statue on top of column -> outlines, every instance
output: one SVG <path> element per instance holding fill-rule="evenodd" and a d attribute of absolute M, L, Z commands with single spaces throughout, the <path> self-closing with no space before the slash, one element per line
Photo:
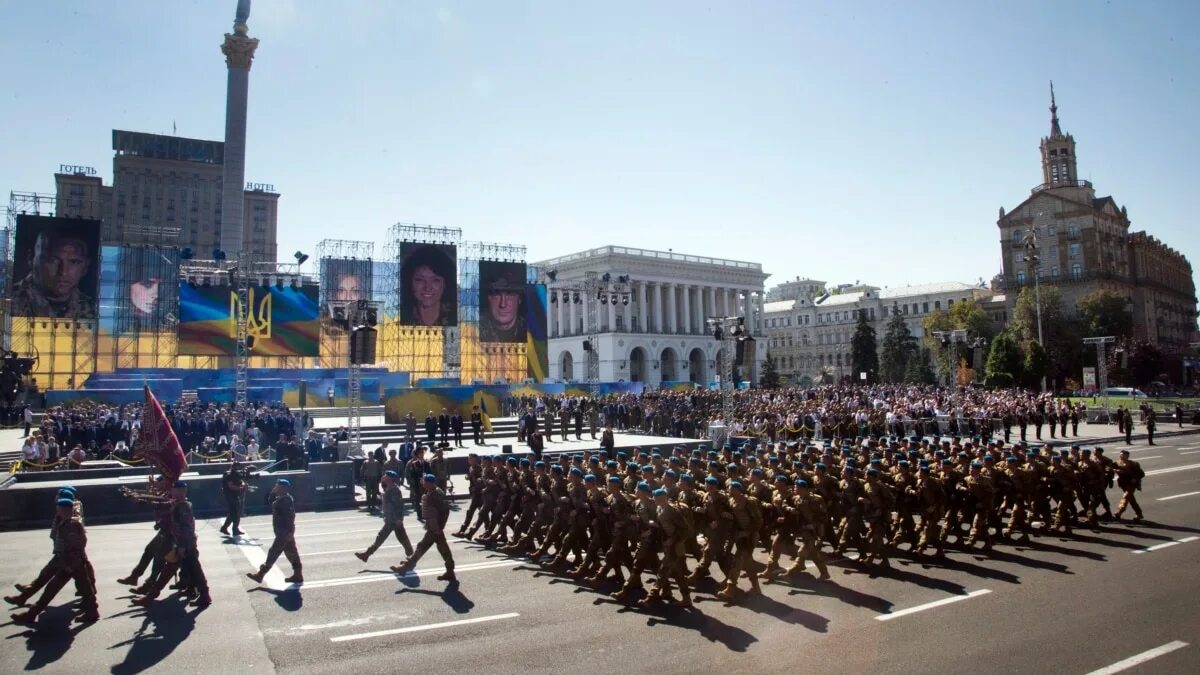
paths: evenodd
<path fill-rule="evenodd" d="M 239 0 L 238 3 L 235 17 L 234 32 L 240 35 L 246 35 L 248 32 L 248 26 L 247 24 L 250 13 L 251 4 L 250 0 Z"/>

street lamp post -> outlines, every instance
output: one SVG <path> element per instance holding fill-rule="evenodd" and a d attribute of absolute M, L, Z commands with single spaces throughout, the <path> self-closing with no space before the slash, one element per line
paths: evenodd
<path fill-rule="evenodd" d="M 1035 309 L 1037 328 L 1038 343 L 1044 351 L 1045 347 L 1043 337 L 1040 297 L 1040 259 L 1037 253 L 1039 248 L 1037 241 L 1036 228 L 1029 230 L 1023 241 L 1027 252 L 1024 258 L 1034 276 L 1035 294 Z M 1041 392 L 1046 392 L 1046 377 L 1044 373 L 1041 378 Z"/>

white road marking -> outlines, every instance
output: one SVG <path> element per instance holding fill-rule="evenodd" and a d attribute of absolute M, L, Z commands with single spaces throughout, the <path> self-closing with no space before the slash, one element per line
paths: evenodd
<path fill-rule="evenodd" d="M 347 554 L 366 550 L 363 548 L 354 548 L 352 549 L 342 549 L 329 551 L 311 552 L 305 552 L 305 557 L 340 554 Z M 378 550 L 399 548 L 403 548 L 403 546 L 399 544 L 395 545 L 387 545 L 381 546 Z"/>
<path fill-rule="evenodd" d="M 1176 495 L 1169 496 L 1157 499 L 1157 501 L 1164 501 L 1187 497 L 1192 496 L 1200 495 L 1200 491 L 1194 491 L 1192 492 L 1184 493 Z"/>
<path fill-rule="evenodd" d="M 1200 540 L 1200 536 L 1192 536 L 1170 541 L 1155 545 L 1142 549 L 1133 550 L 1132 553 L 1139 554 L 1156 551 L 1186 543 L 1198 540 Z"/>
<path fill-rule="evenodd" d="M 299 533 L 295 535 L 295 538 L 305 538 L 331 536 L 360 533 L 373 532 L 377 533 L 379 529 L 377 526 L 377 528 L 349 530 Z"/>
<path fill-rule="evenodd" d="M 1186 465 L 1175 467 L 1160 469 L 1156 469 L 1151 471 L 1147 471 L 1145 475 L 1156 475 L 1187 470 L 1200 469 L 1200 464 L 1194 464 L 1190 465 Z"/>
<path fill-rule="evenodd" d="M 1144 461 L 1163 458 L 1161 457 L 1163 456 L 1150 456 L 1146 457 L 1141 457 L 1140 456 L 1139 461 Z"/>
<path fill-rule="evenodd" d="M 1200 450 L 1193 450 L 1195 451 L 1182 452 L 1178 453 L 1181 455 L 1185 455 L 1200 454 Z"/>
<path fill-rule="evenodd" d="M 256 572 L 265 563 L 267 555 L 256 539 L 249 538 L 242 536 L 237 536 L 232 539 Z M 285 578 L 276 564 L 267 572 L 261 585 L 276 591 L 287 590 L 295 586 L 284 581 Z"/>
<path fill-rule="evenodd" d="M 887 621 L 923 611 L 950 604 L 991 593 L 990 589 L 981 589 L 961 595 L 953 596 L 921 605 L 894 612 L 879 615 L 874 618 L 879 621 Z"/>
<path fill-rule="evenodd" d="M 1098 670 L 1091 671 L 1088 675 L 1111 675 L 1126 670 L 1189 645 L 1185 642 L 1177 640 L 1133 656 Z"/>
<path fill-rule="evenodd" d="M 351 577 L 338 578 L 309 582 L 297 587 L 308 590 L 391 580 L 398 581 L 399 577 L 393 572 L 384 573 L 364 574 Z M 497 568 L 517 566 L 528 562 L 516 559 L 491 561 L 460 566 L 456 566 L 455 573 L 475 571 Z M 421 569 L 408 572 L 404 578 L 421 577 L 444 572 L 444 566 Z"/>
<path fill-rule="evenodd" d="M 486 616 L 440 623 L 377 631 L 365 633 L 340 636 L 330 638 L 331 642 L 341 642 L 387 636 L 466 625 L 520 617 L 519 613 L 508 613 L 498 615 Z"/>
<path fill-rule="evenodd" d="M 373 616 L 353 618 L 324 624 L 306 624 L 284 628 L 262 630 L 266 634 L 284 634 L 296 636 L 329 629 L 357 627 L 373 623 L 377 623 L 387 620 L 401 620 L 408 619 L 407 615 L 394 614 L 390 615 Z"/>

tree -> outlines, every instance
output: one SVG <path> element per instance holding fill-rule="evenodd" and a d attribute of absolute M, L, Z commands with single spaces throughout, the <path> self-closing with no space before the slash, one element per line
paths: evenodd
<path fill-rule="evenodd" d="M 912 336 L 902 315 L 894 313 L 887 324 L 882 347 L 880 370 L 881 380 L 890 383 L 901 383 L 906 381 L 909 370 L 909 364 L 918 353 L 917 340 Z"/>
<path fill-rule="evenodd" d="M 1033 389 L 1039 388 L 1042 379 L 1046 374 L 1048 359 L 1046 350 L 1035 340 L 1027 340 L 1025 344 L 1025 354 L 1023 378 L 1024 386 Z"/>
<path fill-rule="evenodd" d="M 948 310 L 936 309 L 923 322 L 925 346 L 933 352 L 936 372 L 945 379 L 949 374 L 948 368 L 962 359 L 969 351 L 963 342 L 944 345 L 933 333 L 965 330 L 967 339 L 973 339 L 982 337 L 990 340 L 994 333 L 991 319 L 975 300 L 971 299 L 956 303 Z M 947 355 L 947 349 L 953 350 L 953 356 Z"/>
<path fill-rule="evenodd" d="M 1043 356 L 1048 366 L 1042 370 L 1051 382 L 1051 387 L 1064 380 L 1066 376 L 1075 374 L 1081 371 L 1083 360 L 1082 329 L 1079 321 L 1066 318 L 1063 311 L 1060 289 L 1053 286 L 1042 286 L 1040 292 L 1041 320 L 1044 352 Z M 1035 290 L 1027 286 L 1022 289 L 1014 307 L 1013 327 L 1025 342 L 1038 340 L 1038 335 Z"/>
<path fill-rule="evenodd" d="M 762 373 L 759 382 L 760 388 L 767 389 L 775 389 L 780 387 L 780 377 L 774 357 L 768 351 L 764 364 Z"/>
<path fill-rule="evenodd" d="M 930 349 L 919 349 L 915 347 L 906 365 L 904 381 L 910 384 L 938 384 L 937 375 L 929 363 L 932 357 Z M 916 341 L 913 337 L 914 346 Z"/>
<path fill-rule="evenodd" d="M 1141 387 L 1153 382 L 1163 371 L 1163 355 L 1157 347 L 1147 341 L 1125 338 L 1117 341 L 1115 348 L 1108 352 L 1108 365 L 1110 376 L 1114 382 L 1128 386 Z"/>
<path fill-rule="evenodd" d="M 851 352 L 851 359 L 853 376 L 857 382 L 861 373 L 867 373 L 867 383 L 874 383 L 878 381 L 879 373 L 879 363 L 877 339 L 875 329 L 867 320 L 865 312 L 859 311 L 858 316 L 858 322 L 852 339 Z"/>
<path fill-rule="evenodd" d="M 1085 337 L 1113 336 L 1119 339 L 1133 336 L 1133 317 L 1128 298 L 1111 291 L 1099 290 L 1084 296 L 1077 304 L 1079 312 L 1082 331 Z"/>
<path fill-rule="evenodd" d="M 1016 338 L 1012 332 L 1006 330 L 998 334 L 992 341 L 985 368 L 986 383 L 990 386 L 1001 387 L 1007 387 L 1012 386 L 1023 379 L 1024 368 L 1022 352 Z"/>

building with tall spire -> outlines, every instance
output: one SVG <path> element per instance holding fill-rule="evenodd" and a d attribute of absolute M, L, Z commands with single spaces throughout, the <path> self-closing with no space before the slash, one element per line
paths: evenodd
<path fill-rule="evenodd" d="M 997 223 L 1000 233 L 1003 267 L 1000 283 L 1007 295 L 1010 317 L 1021 287 L 1033 284 L 1036 273 L 1041 284 L 1049 284 L 1061 289 L 1064 311 L 1069 315 L 1076 312 L 1078 301 L 1094 291 L 1107 290 L 1127 298 L 1134 318 L 1134 337 L 1156 344 L 1166 355 L 1181 355 L 1196 338 L 1197 301 L 1191 264 L 1182 254 L 1146 232 L 1132 231 L 1129 213 L 1111 196 L 1097 197 L 1092 183 L 1078 178 L 1075 138 L 1062 130 L 1054 90 L 1051 83 L 1050 134 L 1041 139 L 1042 180 L 1021 203 L 1008 212 L 1001 206 Z"/>
<path fill-rule="evenodd" d="M 246 252 L 243 247 L 244 209 L 242 190 L 245 183 L 245 161 L 249 73 L 258 40 L 248 36 L 248 21 L 250 13 L 250 0 L 239 0 L 232 34 L 226 33 L 221 49 L 226 58 L 227 70 L 227 91 L 220 235 L 221 248 L 230 259 L 243 257 Z"/>

